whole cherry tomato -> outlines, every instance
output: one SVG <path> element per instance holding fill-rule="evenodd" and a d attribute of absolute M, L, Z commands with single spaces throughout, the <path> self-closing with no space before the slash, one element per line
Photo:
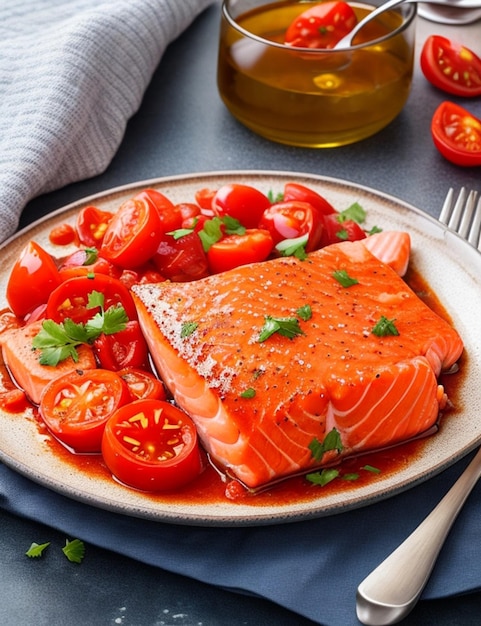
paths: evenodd
<path fill-rule="evenodd" d="M 34 241 L 30 241 L 21 252 L 11 271 L 6 288 L 6 299 L 11 310 L 19 317 L 23 317 L 41 305 L 46 303 L 50 293 L 62 282 L 55 261 L 47 251 Z"/>
<path fill-rule="evenodd" d="M 211 245 L 207 254 L 207 259 L 211 273 L 220 273 L 248 263 L 261 262 L 267 259 L 273 248 L 273 240 L 269 231 L 264 229 L 247 229 L 244 235 L 228 235 Z"/>
<path fill-rule="evenodd" d="M 317 248 L 320 242 L 323 230 L 323 218 L 313 206 L 307 202 L 295 201 L 284 201 L 272 205 L 264 212 L 259 223 L 259 227 L 269 231 L 273 240 L 274 245 L 277 245 L 281 240 L 292 239 L 308 234 L 308 241 L 306 247 L 306 251 L 311 251 Z"/>
<path fill-rule="evenodd" d="M 85 323 L 99 312 L 99 307 L 88 308 L 89 295 L 94 291 L 101 293 L 104 297 L 104 311 L 113 305 L 121 305 L 124 309 L 129 320 L 137 319 L 137 312 L 131 294 L 125 285 L 119 280 L 103 274 L 94 274 L 94 275 L 82 276 L 71 278 L 61 283 L 50 295 L 47 302 L 46 317 L 58 323 L 68 318 L 77 323 Z"/>
<path fill-rule="evenodd" d="M 111 212 L 102 210 L 94 206 L 88 206 L 81 209 L 77 217 L 76 230 L 80 243 L 88 247 L 99 247 L 102 243 L 105 232 L 109 223 L 113 216 Z"/>
<path fill-rule="evenodd" d="M 320 243 L 320 247 L 343 241 L 354 241 L 366 238 L 366 234 L 365 232 L 358 223 L 351 219 L 344 219 L 342 214 L 336 213 L 324 216 L 324 228 Z"/>
<path fill-rule="evenodd" d="M 164 235 L 153 258 L 154 263 L 161 275 L 170 280 L 177 282 L 187 282 L 207 276 L 208 270 L 207 259 L 200 239 L 196 232 L 191 232 L 177 239 L 170 235 Z"/>
<path fill-rule="evenodd" d="M 103 333 L 93 341 L 93 350 L 101 368 L 116 371 L 129 367 L 140 368 L 147 368 L 149 363 L 148 354 L 148 348 L 145 340 L 140 328 L 138 320 L 129 320 L 126 325 L 125 329 L 112 334 L 107 334 Z"/>
<path fill-rule="evenodd" d="M 101 369 L 92 370 L 75 370 L 52 380 L 45 388 L 41 396 L 39 408 L 40 415 L 53 435 L 63 443 L 77 452 L 100 452 L 102 436 L 105 424 L 114 411 L 130 401 L 130 394 L 126 383 L 114 372 Z"/>
<path fill-rule="evenodd" d="M 283 201 L 296 201 L 305 202 L 311 205 L 320 212 L 321 215 L 325 215 L 336 212 L 335 208 L 324 198 L 319 194 L 313 190 L 298 183 L 289 182 L 285 184 L 283 197 Z"/>
<path fill-rule="evenodd" d="M 457 96 L 472 97 L 481 95 L 481 59 L 472 51 L 459 43 L 438 35 L 432 35 L 426 39 L 422 49 L 420 60 L 422 70 L 427 80 L 431 82 L 434 86 L 446 92 Z"/>
<path fill-rule="evenodd" d="M 199 475 L 202 470 L 202 462 L 196 429 L 190 417 L 168 402 L 154 399 L 141 399 L 119 408 L 106 423 L 102 441 L 102 453 L 105 464 L 116 478 L 123 483 L 137 489 L 149 492 L 169 491 L 181 488 Z"/>
<path fill-rule="evenodd" d="M 270 205 L 271 203 L 267 196 L 252 186 L 234 183 L 222 186 L 216 193 L 212 200 L 212 208 L 215 214 L 220 217 L 227 215 L 238 220 L 241 224 L 247 228 L 256 228 L 263 213 Z"/>
<path fill-rule="evenodd" d="M 295 18 L 288 28 L 285 35 L 285 43 L 294 47 L 315 48 L 333 48 L 336 43 L 351 31 L 357 22 L 356 14 L 350 5 L 342 0 L 333 2 L 323 2 L 308 9 Z"/>
<path fill-rule="evenodd" d="M 122 204 L 117 213 L 115 213 L 108 225 L 99 252 L 100 256 L 125 269 L 135 268 L 147 262 L 155 252 L 159 244 L 162 234 L 162 225 L 158 210 L 146 196 L 141 198 L 137 198 L 128 200 Z"/>
<path fill-rule="evenodd" d="M 445 101 L 436 109 L 432 119 L 431 131 L 434 144 L 441 154 L 448 160 L 457 165 L 469 167 L 481 165 L 481 121 L 464 108 L 451 102 Z"/>

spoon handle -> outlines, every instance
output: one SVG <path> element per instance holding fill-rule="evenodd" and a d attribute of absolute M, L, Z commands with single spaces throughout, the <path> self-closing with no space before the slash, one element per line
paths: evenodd
<path fill-rule="evenodd" d="M 410 612 L 417 602 L 434 566 L 437 557 L 444 543 L 445 539 L 465 501 L 481 475 L 481 448 L 466 469 L 453 486 L 435 508 L 405 541 L 369 575 L 359 585 L 357 593 L 357 614 L 360 621 L 364 624 L 372 626 L 383 626 L 397 622 Z"/>

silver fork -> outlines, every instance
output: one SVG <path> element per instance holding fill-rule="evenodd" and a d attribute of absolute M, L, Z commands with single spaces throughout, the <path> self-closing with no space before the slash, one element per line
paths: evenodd
<path fill-rule="evenodd" d="M 478 192 L 474 190 L 468 191 L 462 187 L 456 200 L 454 198 L 454 191 L 450 187 L 438 219 L 442 223 L 465 239 L 476 248 L 481 251 L 481 196 L 476 204 Z"/>
<path fill-rule="evenodd" d="M 412 610 L 418 601 L 433 569 L 438 556 L 448 534 L 462 507 L 481 475 L 481 448 L 469 465 L 441 501 L 408 538 L 358 585 L 356 602 L 357 616 L 360 622 L 369 626 L 386 626 L 399 622 Z M 449 190 L 439 218 L 441 222 L 465 238 L 475 247 L 480 249 L 481 213 L 481 197 L 476 206 L 477 191 L 468 192 L 463 188 L 455 202 L 453 189 Z"/>

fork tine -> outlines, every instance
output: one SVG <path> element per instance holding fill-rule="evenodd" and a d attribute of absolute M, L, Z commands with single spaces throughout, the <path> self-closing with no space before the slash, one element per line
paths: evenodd
<path fill-rule="evenodd" d="M 465 202 L 464 212 L 463 212 L 458 230 L 459 234 L 464 238 L 468 238 L 468 241 L 471 243 L 469 237 L 476 237 L 476 233 L 471 227 L 471 222 L 475 207 L 477 192 L 473 190 L 471 190 L 468 195 Z M 477 246 L 477 240 L 475 244 L 471 244 L 476 246 Z M 479 230 L 478 235 L 479 237 Z"/>
<path fill-rule="evenodd" d="M 450 217 L 453 203 L 454 192 L 453 188 L 450 188 L 447 194 L 440 214 L 438 220 L 443 224 L 447 225 Z"/>
<path fill-rule="evenodd" d="M 480 237 L 481 229 L 481 196 L 478 201 L 476 209 L 470 231 L 468 239 L 469 243 L 481 251 L 481 241 Z M 474 208 L 475 198 L 473 198 L 473 206 Z"/>

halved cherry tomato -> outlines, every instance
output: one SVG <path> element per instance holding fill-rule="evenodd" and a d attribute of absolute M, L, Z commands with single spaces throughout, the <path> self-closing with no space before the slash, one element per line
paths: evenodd
<path fill-rule="evenodd" d="M 182 213 L 181 208 L 176 205 L 162 193 L 155 189 L 147 188 L 135 196 L 135 199 L 143 200 L 147 198 L 156 208 L 160 219 L 160 232 L 163 234 L 173 231 L 181 227 L 182 219 Z"/>
<path fill-rule="evenodd" d="M 102 453 L 105 464 L 116 478 L 123 483 L 137 489 L 150 492 L 175 490 L 192 481 L 202 470 L 202 461 L 195 427 L 190 417 L 168 402 L 152 399 L 144 399 L 135 401 L 122 407 L 114 413 L 105 426 L 102 442 Z"/>
<path fill-rule="evenodd" d="M 212 208 L 215 214 L 220 217 L 227 215 L 238 220 L 245 228 L 256 228 L 263 213 L 270 205 L 271 203 L 267 196 L 252 186 L 234 183 L 222 186 L 216 193 L 212 200 Z"/>
<path fill-rule="evenodd" d="M 129 389 L 132 400 L 147 399 L 151 399 L 166 400 L 166 393 L 163 383 L 152 373 L 143 369 L 128 367 L 117 372 L 120 377 L 125 381 Z"/>
<path fill-rule="evenodd" d="M 93 341 L 93 351 L 101 367 L 108 370 L 117 371 L 127 367 L 144 368 L 148 367 L 148 350 L 146 342 L 140 328 L 138 320 L 129 320 L 124 330 L 108 335 L 103 333 Z"/>
<path fill-rule="evenodd" d="M 283 201 L 296 201 L 305 202 L 311 205 L 323 215 L 331 214 L 336 212 L 335 208 L 324 198 L 320 194 L 309 188 L 297 183 L 290 182 L 285 184 L 283 197 Z"/>
<path fill-rule="evenodd" d="M 86 276 L 90 274 L 101 273 L 116 278 L 121 276 L 122 270 L 105 259 L 99 257 L 96 249 L 79 249 L 74 252 L 63 261 L 59 268 L 59 273 L 62 281 L 78 276 Z"/>
<path fill-rule="evenodd" d="M 153 261 L 159 272 L 166 278 L 176 282 L 187 282 L 201 278 L 208 275 L 208 270 L 207 259 L 200 239 L 196 232 L 192 232 L 177 239 L 170 235 L 164 235 L 157 250 L 153 257 Z"/>
<path fill-rule="evenodd" d="M 66 223 L 55 226 L 50 232 L 49 235 L 49 239 L 52 244 L 57 245 L 68 245 L 73 243 L 76 241 L 77 235 L 75 229 L 69 223 Z"/>
<path fill-rule="evenodd" d="M 200 208 L 202 213 L 210 217 L 214 215 L 212 208 L 212 201 L 214 197 L 217 192 L 217 190 L 207 188 L 203 188 L 195 191 L 195 199 Z"/>
<path fill-rule="evenodd" d="M 366 238 L 366 234 L 359 224 L 351 219 L 345 220 L 340 213 L 325 215 L 324 218 L 324 228 L 320 244 L 320 248 L 334 243 L 338 243 L 344 241 L 354 241 Z"/>
<path fill-rule="evenodd" d="M 322 217 L 312 205 L 306 202 L 296 201 L 284 201 L 272 205 L 265 211 L 259 222 L 259 227 L 267 230 L 270 232 L 274 245 L 277 245 L 280 241 L 288 239 L 293 239 L 307 234 L 309 238 L 305 249 L 309 252 L 317 248 L 321 239 L 323 228 L 323 221 Z"/>
<path fill-rule="evenodd" d="M 46 317 L 58 323 L 69 317 L 76 323 L 85 323 L 99 311 L 99 307 L 88 309 L 89 294 L 95 291 L 104 294 L 104 310 L 107 310 L 110 306 L 120 304 L 124 308 L 129 320 L 137 319 L 137 312 L 131 294 L 125 285 L 119 280 L 103 274 L 95 274 L 86 276 L 74 277 L 63 282 L 50 294 L 47 304 Z"/>
<path fill-rule="evenodd" d="M 468 167 L 481 165 L 481 121 L 464 108 L 451 102 L 445 101 L 436 109 L 432 119 L 431 131 L 434 144 L 441 154 L 448 160 L 455 164 Z"/>
<path fill-rule="evenodd" d="M 93 370 L 75 370 L 53 380 L 45 387 L 40 400 L 39 411 L 42 418 L 53 435 L 63 443 L 77 452 L 100 452 L 103 431 L 106 423 L 114 411 L 130 401 L 130 394 L 127 385 L 115 372 L 99 369 Z"/>
<path fill-rule="evenodd" d="M 62 282 L 55 261 L 47 251 L 34 241 L 30 241 L 21 252 L 11 271 L 6 288 L 6 299 L 11 310 L 19 317 L 23 317 L 41 305 L 46 303 L 50 293 Z"/>
<path fill-rule="evenodd" d="M 427 80 L 431 82 L 434 86 L 446 92 L 457 96 L 470 97 L 481 95 L 481 59 L 472 51 L 461 44 L 439 35 L 431 35 L 426 40 L 423 46 L 420 58 L 421 69 Z"/>
<path fill-rule="evenodd" d="M 267 259 L 273 248 L 273 240 L 269 231 L 264 229 L 247 229 L 244 235 L 228 235 L 212 245 L 207 253 L 207 258 L 210 269 L 212 273 L 220 273 L 248 263 L 261 262 Z"/>
<path fill-rule="evenodd" d="M 285 35 L 285 43 L 294 47 L 315 48 L 333 48 L 335 44 L 353 29 L 357 22 L 356 14 L 350 5 L 342 0 L 334 2 L 323 2 L 308 9 L 295 18 L 288 28 Z"/>
<path fill-rule="evenodd" d="M 162 225 L 158 210 L 148 198 L 138 196 L 134 199 L 125 201 L 108 224 L 99 253 L 103 257 L 120 267 L 128 269 L 137 267 L 148 261 L 156 251 L 162 235 Z"/>
<path fill-rule="evenodd" d="M 99 247 L 101 244 L 108 225 L 113 216 L 111 212 L 102 210 L 94 206 L 86 206 L 79 212 L 76 223 L 76 230 L 81 244 L 90 247 Z"/>

